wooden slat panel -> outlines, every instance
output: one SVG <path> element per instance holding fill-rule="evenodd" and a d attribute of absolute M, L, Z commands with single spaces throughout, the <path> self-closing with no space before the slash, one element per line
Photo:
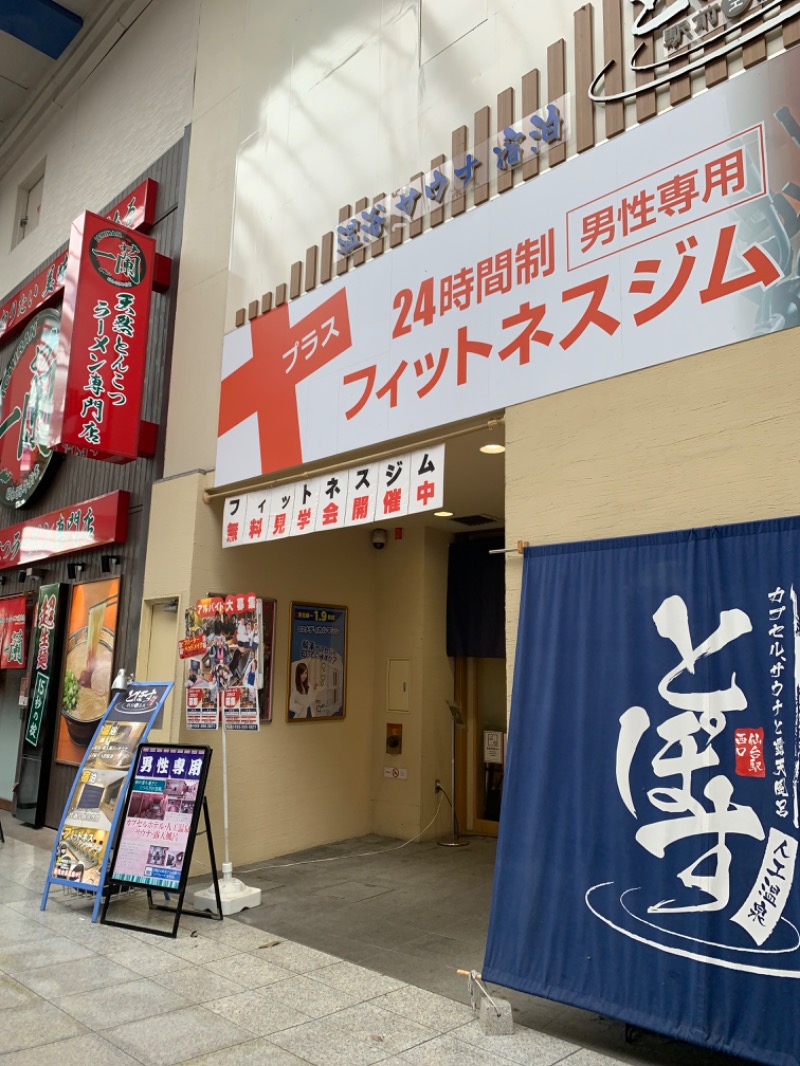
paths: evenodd
<path fill-rule="evenodd" d="M 594 124 L 594 105 L 589 96 L 589 90 L 595 73 L 593 27 L 593 7 L 591 3 L 586 3 L 574 13 L 575 61 L 576 105 L 576 136 L 578 153 L 594 146 L 595 141 Z"/>
<path fill-rule="evenodd" d="M 487 106 L 474 113 L 474 142 L 473 153 L 481 159 L 481 165 L 476 167 L 473 182 L 474 194 L 473 201 L 476 206 L 488 202 L 490 195 L 490 167 L 486 155 L 488 151 L 488 143 L 490 135 L 491 109 Z"/>
<path fill-rule="evenodd" d="M 320 247 L 320 283 L 323 284 L 331 280 L 333 272 L 333 255 L 334 237 L 333 232 L 329 231 L 323 235 Z"/>
<path fill-rule="evenodd" d="M 514 122 L 514 89 L 509 87 L 497 95 L 497 119 L 496 126 L 498 134 L 502 134 L 503 129 Z M 496 168 L 494 152 L 490 154 L 492 159 L 487 161 L 487 165 L 497 174 L 497 193 L 504 193 L 513 187 L 514 181 L 514 171 L 510 168 L 502 170 Z"/>
<path fill-rule="evenodd" d="M 454 169 L 463 166 L 468 144 L 468 131 L 466 126 L 461 126 L 452 132 L 452 157 Z M 462 191 L 455 191 L 461 188 L 460 182 L 454 176 L 453 185 L 453 194 L 451 200 L 451 215 L 454 217 L 464 212 L 466 208 L 466 194 Z"/>
<path fill-rule="evenodd" d="M 366 249 L 362 248 L 352 256 L 352 262 L 354 267 L 363 265 L 366 258 Z M 367 208 L 369 203 L 368 198 L 364 197 L 358 200 L 355 205 L 355 213 L 360 223 L 361 212 Z"/>
<path fill-rule="evenodd" d="M 297 261 L 292 264 L 290 272 L 289 293 L 289 299 L 295 299 L 301 295 L 302 289 L 302 273 L 303 265 L 301 261 Z"/>
<path fill-rule="evenodd" d="M 247 320 L 247 308 L 240 308 L 235 312 L 235 316 L 234 320 L 236 328 L 242 327 Z"/>
<path fill-rule="evenodd" d="M 539 83 L 539 69 L 533 69 L 524 75 L 522 79 L 522 112 L 525 119 L 538 110 L 540 106 Z M 539 174 L 539 160 L 538 155 L 527 159 L 522 168 L 523 179 L 527 180 Z"/>
<path fill-rule="evenodd" d="M 307 248 L 305 263 L 305 292 L 311 291 L 316 287 L 317 283 L 318 249 L 316 245 Z"/>
<path fill-rule="evenodd" d="M 262 295 L 261 300 L 261 313 L 263 314 L 268 312 L 272 309 L 273 303 L 273 296 L 272 292 L 267 292 Z"/>
<path fill-rule="evenodd" d="M 742 52 L 743 65 L 746 70 L 766 60 L 767 56 L 767 42 L 765 37 L 761 37 L 744 45 Z M 764 19 L 755 19 L 752 28 L 758 25 Z"/>
<path fill-rule="evenodd" d="M 275 294 L 275 308 L 279 307 L 286 303 L 287 297 L 287 286 L 285 283 L 281 283 L 276 287 Z"/>
<path fill-rule="evenodd" d="M 783 43 L 784 47 L 788 48 L 793 46 L 800 42 L 800 16 L 797 16 L 784 23 L 782 31 Z"/>
<path fill-rule="evenodd" d="M 337 276 L 342 276 L 349 270 L 349 257 L 343 257 L 339 256 L 337 251 L 336 256 L 335 272 Z M 346 204 L 339 209 L 338 221 L 340 225 L 346 222 L 353 215 L 352 205 Z"/>
<path fill-rule="evenodd" d="M 547 50 L 547 102 L 551 102 L 566 93 L 566 57 L 565 42 L 563 38 L 550 45 Z M 566 144 L 562 143 L 548 149 L 548 167 L 554 167 L 564 162 L 566 158 Z"/>
<path fill-rule="evenodd" d="M 603 0 L 603 23 L 604 65 L 613 59 L 613 66 L 606 75 L 604 81 L 605 91 L 608 96 L 623 91 L 623 57 L 621 0 Z M 620 101 L 604 105 L 605 125 L 606 138 L 614 137 L 625 130 L 624 102 Z"/>
<path fill-rule="evenodd" d="M 422 234 L 424 226 L 425 207 L 421 197 L 417 201 L 413 219 L 409 224 L 409 237 L 415 238 Z M 411 177 L 411 183 L 421 191 L 422 173 L 419 173 Z"/>
<path fill-rule="evenodd" d="M 248 320 L 252 320 L 259 315 L 260 307 L 258 300 L 254 300 L 249 303 L 248 308 Z"/>
<path fill-rule="evenodd" d="M 439 206 L 431 209 L 429 217 L 430 221 L 429 223 L 431 227 L 435 227 L 443 222 L 445 218 L 445 213 L 444 206 Z M 431 161 L 431 171 L 435 170 L 446 162 L 446 158 L 443 154 L 435 157 Z"/>
<path fill-rule="evenodd" d="M 726 55 L 707 63 L 704 69 L 704 74 L 706 87 L 710 88 L 718 84 L 727 79 L 728 75 L 728 60 Z"/>
<path fill-rule="evenodd" d="M 372 242 L 370 250 L 372 259 L 382 254 L 385 249 L 385 236 Z M 381 203 L 385 198 L 385 193 L 380 193 L 373 198 L 373 205 Z"/>
<path fill-rule="evenodd" d="M 657 102 L 655 89 L 639 94 L 636 98 L 636 116 L 639 123 L 656 116 Z M 643 46 L 637 57 L 637 64 L 642 65 L 653 62 L 654 56 L 654 49 L 652 35 L 650 37 L 643 39 Z M 645 84 L 651 80 L 651 74 L 647 73 L 636 74 L 636 85 Z"/>
<path fill-rule="evenodd" d="M 669 94 L 670 104 L 674 106 L 690 98 L 692 94 L 691 81 L 691 75 L 676 76 L 669 84 Z M 678 70 L 687 64 L 687 60 L 683 59 L 675 63 L 670 65 L 670 71 L 673 72 Z"/>
<path fill-rule="evenodd" d="M 395 193 L 390 196 L 389 222 L 388 226 L 389 234 L 389 247 L 394 248 L 400 246 L 403 242 L 405 235 L 405 228 L 404 219 L 401 214 L 392 212 L 391 207 L 398 201 L 398 193 Z"/>

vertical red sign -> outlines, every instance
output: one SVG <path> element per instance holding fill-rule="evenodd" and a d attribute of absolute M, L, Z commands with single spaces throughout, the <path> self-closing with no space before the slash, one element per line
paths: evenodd
<path fill-rule="evenodd" d="M 765 777 L 764 746 L 764 728 L 736 728 L 735 733 L 736 773 L 740 776 L 755 777 Z"/>
<path fill-rule="evenodd" d="M 0 599 L 0 669 L 25 667 L 26 662 L 26 600 L 25 596 Z"/>
<path fill-rule="evenodd" d="M 93 449 L 94 457 L 122 463 L 138 457 L 142 396 L 143 392 L 155 254 L 155 240 L 87 211 L 72 224 L 62 314 L 62 327 L 57 353 L 54 407 L 49 443 L 51 447 Z"/>

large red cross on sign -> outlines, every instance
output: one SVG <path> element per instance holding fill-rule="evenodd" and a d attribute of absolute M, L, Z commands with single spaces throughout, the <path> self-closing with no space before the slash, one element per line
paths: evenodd
<path fill-rule="evenodd" d="M 218 435 L 223 435 L 253 415 L 257 414 L 262 475 L 300 464 L 303 460 L 296 389 L 298 383 L 308 378 L 352 346 L 345 289 L 341 289 L 311 313 L 293 325 L 289 323 L 289 306 L 285 305 L 255 319 L 247 326 L 252 332 L 252 357 L 221 382 Z"/>

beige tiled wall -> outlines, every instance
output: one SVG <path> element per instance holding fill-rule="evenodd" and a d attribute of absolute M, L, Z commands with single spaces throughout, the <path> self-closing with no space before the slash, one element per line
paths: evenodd
<path fill-rule="evenodd" d="M 383 552 L 372 549 L 369 528 L 293 538 L 284 542 L 225 550 L 221 548 L 221 504 L 204 504 L 202 493 L 210 477 L 192 473 L 154 486 L 144 601 L 179 596 L 180 608 L 211 591 L 251 592 L 278 600 L 274 680 L 274 721 L 255 735 L 228 735 L 232 856 L 236 864 L 370 832 L 409 838 L 430 821 L 434 810 L 434 779 L 448 774 L 449 750 L 441 723 L 449 724 L 445 700 L 452 692 L 452 679 L 444 648 L 446 538 L 434 537 L 421 526 L 405 529 L 402 541 L 391 536 Z M 286 718 L 289 614 L 292 600 L 348 606 L 349 612 L 346 712 L 344 721 L 287 722 Z M 183 728 L 183 702 L 178 696 L 163 735 L 173 741 L 211 742 L 215 751 L 209 796 L 216 837 L 221 836 L 221 735 L 189 733 Z M 411 710 L 397 717 L 386 710 L 386 666 L 389 658 L 411 659 Z M 404 749 L 401 757 L 385 756 L 385 723 L 396 718 L 404 723 Z M 149 678 L 146 626 L 141 641 L 137 675 Z M 386 780 L 383 766 L 394 765 L 408 769 L 408 780 Z M 175 682 L 182 689 L 184 672 L 175 651 Z M 428 834 L 444 830 L 440 822 Z"/>
<path fill-rule="evenodd" d="M 510 408 L 506 413 L 506 526 L 509 542 L 522 538 L 532 545 L 619 536 L 793 515 L 800 511 L 800 388 L 797 370 L 800 353 L 800 331 L 795 329 L 723 348 Z M 512 554 L 507 563 L 507 634 L 509 686 L 514 658 L 522 572 L 522 559 Z"/>

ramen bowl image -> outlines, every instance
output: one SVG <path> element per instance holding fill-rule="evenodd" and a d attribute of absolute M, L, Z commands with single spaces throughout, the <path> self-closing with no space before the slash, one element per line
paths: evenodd
<path fill-rule="evenodd" d="M 90 743 L 99 722 L 107 709 L 112 673 L 114 633 L 105 627 L 92 625 L 91 611 L 88 625 L 69 635 L 67 643 L 66 670 L 61 702 L 61 712 L 66 722 L 69 735 L 78 746 L 85 747 Z"/>

